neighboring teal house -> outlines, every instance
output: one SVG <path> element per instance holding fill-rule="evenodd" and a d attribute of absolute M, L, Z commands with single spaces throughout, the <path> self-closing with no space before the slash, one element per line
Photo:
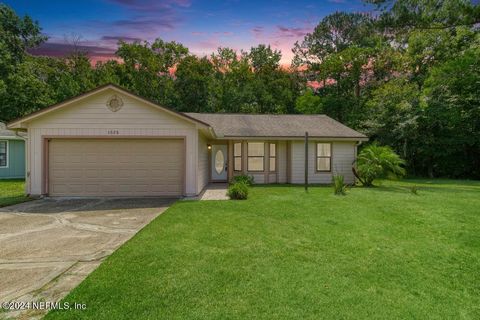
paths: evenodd
<path fill-rule="evenodd" d="M 25 137 L 23 136 L 16 135 L 14 131 L 8 130 L 7 131 L 5 123 L 0 122 L 0 179 L 4 179 L 25 178 Z"/>

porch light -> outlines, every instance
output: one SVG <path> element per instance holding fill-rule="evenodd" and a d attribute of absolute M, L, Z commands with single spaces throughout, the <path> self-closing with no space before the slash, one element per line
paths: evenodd
<path fill-rule="evenodd" d="M 211 144 L 207 144 L 207 149 L 209 150 L 213 149 L 212 148 Z"/>

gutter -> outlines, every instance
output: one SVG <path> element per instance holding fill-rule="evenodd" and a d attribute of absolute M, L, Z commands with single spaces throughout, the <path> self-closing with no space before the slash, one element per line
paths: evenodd
<path fill-rule="evenodd" d="M 15 132 L 15 136 L 0 136 L 0 139 L 3 140 L 25 140 L 25 138 L 21 136 L 20 136 L 16 133 Z"/>

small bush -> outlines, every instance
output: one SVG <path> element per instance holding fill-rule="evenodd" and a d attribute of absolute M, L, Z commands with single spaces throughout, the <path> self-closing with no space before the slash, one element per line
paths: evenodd
<path fill-rule="evenodd" d="M 254 182 L 254 177 L 252 176 L 244 175 L 240 175 L 238 176 L 234 176 L 231 181 L 232 184 L 234 184 L 238 182 L 242 182 L 246 184 L 248 186 L 252 186 Z"/>
<path fill-rule="evenodd" d="M 340 175 L 333 175 L 332 180 L 332 182 L 335 196 L 336 195 L 346 195 L 346 191 L 347 187 L 344 182 L 344 176 Z"/>
<path fill-rule="evenodd" d="M 248 195 L 248 186 L 246 183 L 242 182 L 236 182 L 232 184 L 231 184 L 228 189 L 227 194 L 230 198 L 230 199 L 237 200 L 243 200 L 247 199 Z"/>
<path fill-rule="evenodd" d="M 398 156 L 389 146 L 380 146 L 375 143 L 364 148 L 360 153 L 356 161 L 357 165 L 352 167 L 354 173 L 356 177 L 364 186 L 369 187 L 373 186 L 373 180 L 381 178 L 402 178 L 406 173 L 403 167 L 405 165 L 405 161 Z"/>
<path fill-rule="evenodd" d="M 415 185 L 414 185 L 409 188 L 411 193 L 415 195 L 418 195 L 418 187 Z"/>

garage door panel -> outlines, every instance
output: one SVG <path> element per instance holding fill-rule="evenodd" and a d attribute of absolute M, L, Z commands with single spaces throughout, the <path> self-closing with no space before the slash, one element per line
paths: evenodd
<path fill-rule="evenodd" d="M 142 140 L 86 139 L 52 139 L 49 144 L 49 194 L 53 196 L 181 196 L 183 192 L 184 149 L 183 140 L 160 140 L 146 139 Z"/>

